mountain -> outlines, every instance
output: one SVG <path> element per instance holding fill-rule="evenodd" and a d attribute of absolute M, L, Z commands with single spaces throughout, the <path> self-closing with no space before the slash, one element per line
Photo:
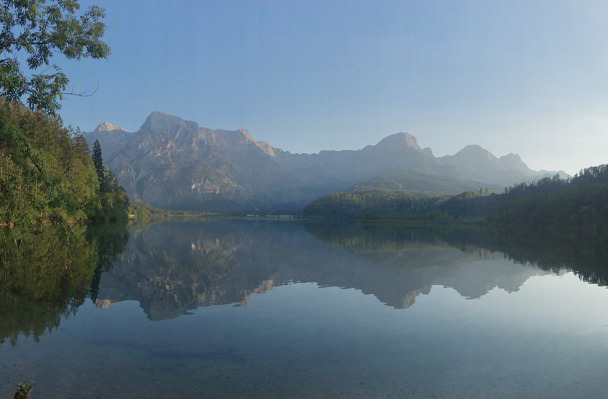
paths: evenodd
<path fill-rule="evenodd" d="M 109 122 L 102 122 L 97 126 L 93 132 L 83 134 L 91 147 L 95 140 L 99 140 L 103 150 L 104 159 L 110 159 L 116 151 L 124 147 L 129 142 L 133 135 L 119 126 Z"/>
<path fill-rule="evenodd" d="M 98 125 L 94 131 L 96 132 L 107 131 L 126 131 L 123 129 L 119 126 L 109 122 L 103 122 Z"/>
<path fill-rule="evenodd" d="M 322 195 L 347 189 L 355 184 L 385 176 L 393 186 L 396 174 L 401 176 L 398 190 L 456 192 L 463 190 L 503 186 L 539 177 L 542 173 L 531 171 L 515 154 L 497 158 L 479 146 L 468 146 L 456 155 L 436 158 L 430 149 L 420 147 L 415 137 L 408 133 L 396 133 L 360 150 L 322 151 L 317 154 L 295 154 L 276 148 L 265 142 L 256 140 L 248 130 L 213 130 L 165 113 L 152 112 L 137 132 L 130 133 L 116 125 L 104 121 L 94 132 L 83 134 L 90 145 L 96 139 L 100 141 L 105 163 L 113 171 L 132 198 L 142 200 L 154 206 L 169 209 L 227 211 L 243 210 L 297 210 Z"/>
<path fill-rule="evenodd" d="M 521 159 L 518 155 L 512 153 L 498 158 L 493 155 L 488 151 L 477 145 L 469 145 L 464 148 L 454 155 L 438 158 L 439 162 L 447 166 L 451 166 L 456 170 L 459 175 L 464 176 L 472 180 L 485 183 L 507 186 L 517 182 L 521 182 L 535 178 L 544 177 L 541 173 L 531 170 Z"/>

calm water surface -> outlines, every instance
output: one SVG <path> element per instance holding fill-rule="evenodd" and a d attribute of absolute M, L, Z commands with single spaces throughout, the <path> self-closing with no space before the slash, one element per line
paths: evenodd
<path fill-rule="evenodd" d="M 461 398 L 510 397 L 583 398 L 608 396 L 608 291 L 604 286 L 608 268 L 608 255 L 601 245 L 562 245 L 545 236 L 495 233 L 489 231 L 366 226 L 336 226 L 318 223 L 227 220 L 190 223 L 174 222 L 127 230 L 44 232 L 34 237 L 4 232 L 0 298 L 0 398 L 11 397 L 19 381 L 34 381 L 34 398 L 313 397 L 442 397 Z"/>

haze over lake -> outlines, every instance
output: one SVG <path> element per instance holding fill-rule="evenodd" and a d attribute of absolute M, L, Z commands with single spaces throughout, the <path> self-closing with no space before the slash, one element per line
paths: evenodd
<path fill-rule="evenodd" d="M 5 270 L 0 323 L 0 396 L 12 396 L 15 381 L 34 380 L 36 397 L 52 398 L 243 397 L 603 397 L 608 351 L 608 309 L 598 305 L 607 302 L 605 249 L 589 245 L 557 246 L 541 234 L 502 235 L 493 230 L 333 224 L 317 222 L 220 219 L 201 222 L 170 222 L 130 228 L 128 232 L 97 232 L 96 249 L 106 254 L 94 275 L 82 273 L 78 262 L 89 260 L 87 241 L 65 241 L 46 230 L 31 242 L 22 238 L 17 248 L 12 232 L 3 232 L 4 261 L 30 260 Z M 59 251 L 58 247 L 69 248 L 73 263 L 68 266 L 38 255 L 40 250 Z"/>

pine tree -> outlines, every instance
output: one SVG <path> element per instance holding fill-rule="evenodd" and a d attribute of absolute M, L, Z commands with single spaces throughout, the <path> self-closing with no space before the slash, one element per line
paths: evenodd
<path fill-rule="evenodd" d="M 92 156 L 96 171 L 99 181 L 100 187 L 100 191 L 104 192 L 104 169 L 102 157 L 102 152 L 100 144 L 98 140 L 95 140 L 93 147 Z"/>

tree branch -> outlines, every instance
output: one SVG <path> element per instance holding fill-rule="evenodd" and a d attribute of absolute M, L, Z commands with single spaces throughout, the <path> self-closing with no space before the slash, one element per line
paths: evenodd
<path fill-rule="evenodd" d="M 63 95 L 67 95 L 81 97 L 91 97 L 95 94 L 98 89 L 99 85 L 99 83 L 98 83 L 95 89 L 91 92 L 90 93 L 86 90 L 85 90 L 81 92 L 74 92 L 73 87 L 72 90 L 69 92 L 64 92 L 60 93 Z"/>

